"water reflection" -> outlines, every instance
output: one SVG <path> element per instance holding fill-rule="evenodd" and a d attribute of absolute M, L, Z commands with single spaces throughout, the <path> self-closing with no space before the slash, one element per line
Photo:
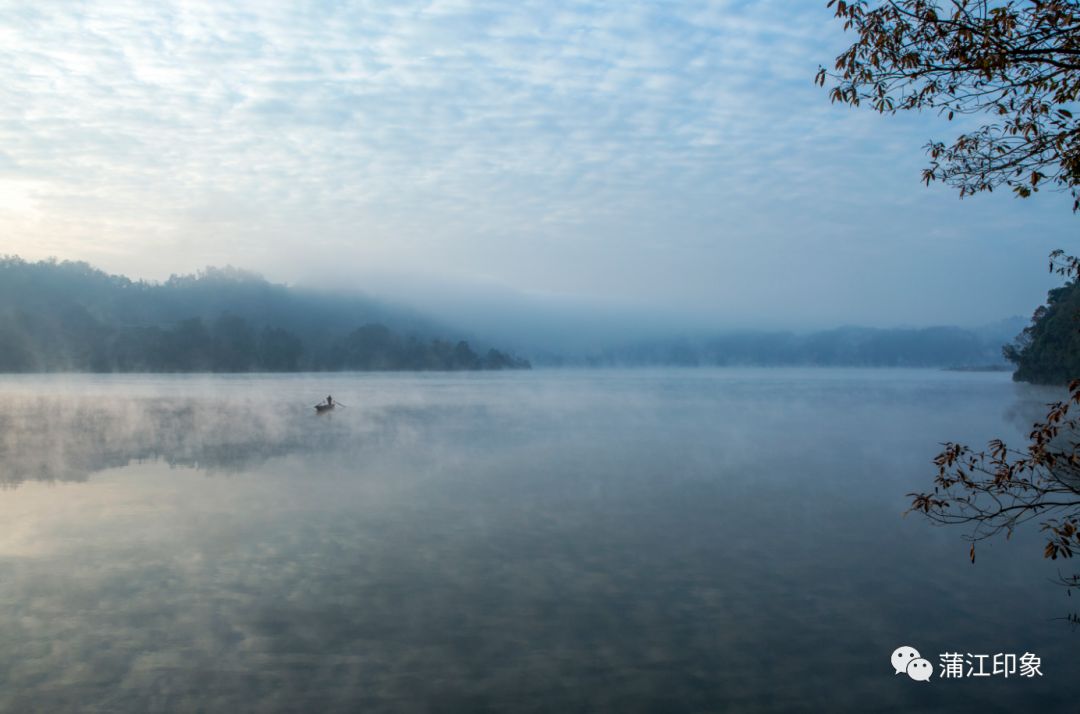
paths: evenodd
<path fill-rule="evenodd" d="M 734 372 L 537 374 L 520 377 L 359 379 L 333 390 L 357 410 L 317 419 L 300 399 L 307 386 L 269 380 L 192 389 L 169 383 L 118 390 L 103 411 L 99 394 L 9 394 L 28 416 L 16 440 L 5 439 L 5 471 L 91 481 L 64 485 L 25 482 L 0 498 L 0 710 L 207 711 L 979 711 L 1062 708 L 1080 693 L 1070 667 L 1075 639 L 1055 618 L 1067 605 L 1023 540 L 989 549 L 975 569 L 965 562 L 959 535 L 899 517 L 907 490 L 929 478 L 928 460 L 944 435 L 976 441 L 1014 429 L 1006 412 L 1018 397 L 1009 382 L 961 374 Z M 901 643 L 924 651 L 1037 651 L 1044 659 L 1045 680 L 916 683 L 893 677 L 888 655 Z M 63 459 L 39 456 L 55 440 Z"/>
<path fill-rule="evenodd" d="M 346 434 L 355 435 L 371 426 L 350 422 L 347 427 L 330 414 L 316 423 L 309 410 L 293 405 L 253 399 L 238 401 L 207 398 L 156 397 L 132 399 L 121 394 L 105 398 L 77 396 L 7 397 L 0 400 L 0 483 L 12 485 L 28 480 L 83 481 L 92 473 L 138 461 L 162 461 L 168 464 L 216 471 L 235 472 L 254 468 L 272 458 L 333 448 Z"/>

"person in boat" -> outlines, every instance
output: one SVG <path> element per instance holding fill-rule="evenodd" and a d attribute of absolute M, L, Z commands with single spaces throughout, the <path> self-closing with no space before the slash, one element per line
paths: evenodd
<path fill-rule="evenodd" d="M 326 406 L 329 407 L 333 407 L 334 405 L 333 399 L 331 395 L 328 395 L 326 399 Z"/>

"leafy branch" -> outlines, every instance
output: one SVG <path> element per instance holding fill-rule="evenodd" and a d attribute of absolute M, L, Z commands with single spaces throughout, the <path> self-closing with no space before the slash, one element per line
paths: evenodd
<path fill-rule="evenodd" d="M 1080 209 L 1080 125 L 1072 113 L 1080 91 L 1080 4 L 1074 0 L 1035 0 L 996 2 L 985 0 L 888 0 L 871 9 L 865 0 L 829 0 L 847 30 L 855 30 L 859 39 L 836 58 L 833 72 L 820 67 L 815 81 L 821 86 L 832 79 L 831 100 L 857 106 L 866 103 L 880 113 L 933 108 L 951 120 L 958 114 L 984 114 L 993 118 L 978 129 L 958 136 L 951 144 L 931 142 L 926 145 L 931 164 L 922 172 L 924 182 L 941 181 L 958 189 L 962 197 L 1005 185 L 1024 198 L 1048 184 L 1072 193 L 1075 210 Z"/>

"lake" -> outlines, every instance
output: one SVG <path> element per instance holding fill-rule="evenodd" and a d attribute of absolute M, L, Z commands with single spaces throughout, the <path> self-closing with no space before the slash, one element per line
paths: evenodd
<path fill-rule="evenodd" d="M 1063 619 L 1080 608 L 1051 578 L 1070 564 L 1043 560 L 1036 523 L 1010 540 L 982 543 L 972 566 L 961 528 L 940 528 L 906 511 L 908 492 L 930 488 L 940 441 L 980 444 L 999 436 L 1017 446 L 1054 392 L 1011 383 L 1008 374 L 846 369 L 701 369 L 409 374 L 0 376 L 0 711 L 619 712 L 1074 711 L 1080 696 L 1079 631 Z M 938 668 L 940 653 L 1034 653 L 1043 676 L 914 680 L 894 673 L 889 655 L 910 644 Z M 321 417 L 311 407 L 329 393 L 346 406 Z"/>

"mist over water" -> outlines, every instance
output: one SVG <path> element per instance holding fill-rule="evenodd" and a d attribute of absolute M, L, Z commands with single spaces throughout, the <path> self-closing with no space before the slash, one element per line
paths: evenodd
<path fill-rule="evenodd" d="M 204 711 L 965 711 L 1065 710 L 1080 694 L 1073 658 L 1078 634 L 1060 619 L 1075 610 L 1070 597 L 1049 582 L 1057 565 L 1040 558 L 1039 534 L 1032 527 L 1011 540 L 982 544 L 976 566 L 969 565 L 961 530 L 934 528 L 916 516 L 902 517 L 910 491 L 929 487 L 940 441 L 979 443 L 999 436 L 1018 445 L 1052 392 L 1012 383 L 1007 375 L 909 370 L 730 369 L 726 370 L 548 371 L 481 374 L 0 377 L 0 383 L 0 653 L 0 711 Z M 916 682 L 893 674 L 888 655 L 901 644 L 915 646 L 936 666 L 939 652 L 1034 652 L 1042 658 L 1044 678 Z M 329 393 L 347 406 L 323 417 L 310 408 Z"/>

